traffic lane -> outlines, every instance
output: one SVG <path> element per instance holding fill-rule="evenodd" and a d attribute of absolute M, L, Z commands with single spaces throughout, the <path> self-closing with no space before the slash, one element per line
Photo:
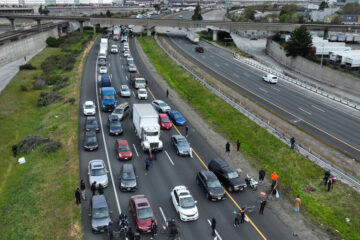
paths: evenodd
<path fill-rule="evenodd" d="M 85 130 L 84 129 L 86 117 L 82 115 L 82 104 L 87 100 L 92 100 L 97 105 L 95 89 L 96 86 L 94 74 L 94 67 L 97 63 L 97 56 L 99 48 L 97 41 L 89 53 L 84 68 L 81 85 L 79 111 L 79 140 L 78 144 L 79 150 L 79 164 L 80 178 L 85 180 L 87 200 L 82 202 L 82 222 L 84 237 L 86 239 L 107 239 L 103 234 L 94 234 L 91 229 L 91 218 L 87 215 L 91 212 L 90 204 L 90 200 L 92 196 L 90 189 L 88 174 L 87 170 L 89 161 L 95 159 L 103 159 L 106 165 L 105 150 L 103 143 L 101 134 L 99 132 L 97 135 L 99 146 L 99 150 L 91 152 L 84 151 L 83 147 L 84 135 Z M 109 186 L 104 190 L 104 194 L 108 202 L 110 210 L 113 211 L 112 215 L 117 214 L 118 211 L 116 205 L 116 201 L 113 192 L 110 190 L 113 183 L 109 182 Z M 99 122 L 99 114 L 96 115 Z"/>
<path fill-rule="evenodd" d="M 202 138 L 199 134 L 190 134 L 189 137 L 190 142 L 194 150 L 198 152 L 206 166 L 210 160 L 216 156 L 216 153 L 212 152 L 212 148 L 207 144 L 206 140 Z M 290 232 L 287 228 L 285 224 L 278 219 L 272 219 L 273 224 L 270 228 L 266 229 L 269 236 L 276 236 L 281 235 L 283 239 L 284 237 L 289 236 Z M 145 77 L 145 78 L 149 79 L 149 84 L 153 84 L 151 87 L 155 95 L 159 94 L 161 95 L 163 91 L 161 89 L 157 84 L 152 78 L 148 71 L 143 64 L 136 51 L 132 50 L 133 54 L 135 57 L 135 61 L 138 67 L 143 71 L 142 73 Z M 235 196 L 239 203 L 254 203 L 254 196 L 250 199 L 245 199 L 241 198 L 248 195 L 240 195 L 240 193 L 238 197 Z M 236 208 L 233 203 L 229 204 L 231 210 L 227 211 L 228 214 L 225 222 L 229 221 L 233 221 L 234 216 L 231 215 L 232 211 Z M 277 225 L 282 230 L 278 230 L 273 233 L 273 225 Z M 200 167 L 204 170 L 204 166 L 200 165 Z M 194 154 L 195 163 L 197 160 Z M 263 230 L 262 225 L 260 230 Z M 133 44 L 129 46 L 133 47 Z M 227 201 L 231 199 L 225 200 Z"/>
<path fill-rule="evenodd" d="M 332 109 L 332 111 L 323 111 L 330 113 L 336 117 L 328 116 L 323 117 L 329 121 L 325 125 L 324 122 L 320 120 L 320 125 L 314 125 L 307 128 L 320 128 L 329 133 L 327 138 L 331 137 L 337 140 L 338 144 L 335 146 L 341 145 L 341 149 L 348 152 L 357 152 L 357 154 L 352 156 L 359 156 L 360 154 L 358 148 L 359 144 L 356 143 L 360 140 L 355 136 L 359 135 L 357 133 L 358 128 L 356 126 L 355 135 L 353 131 L 348 129 L 347 126 L 354 126 L 354 122 L 350 122 L 358 119 L 348 114 L 345 118 L 341 116 L 345 113 L 340 112 L 338 116 L 336 113 L 340 111 L 336 109 Z M 298 99 L 302 97 L 294 92 L 291 92 L 288 97 L 283 97 L 287 101 L 280 101 L 279 98 L 280 95 L 276 95 L 272 100 L 276 105 L 280 106 L 285 109 L 292 109 L 288 111 L 306 121 L 309 123 L 311 123 L 313 114 L 309 114 L 308 111 L 304 110 L 303 108 L 295 106 L 287 100 L 295 97 L 293 96 L 298 96 Z M 257 87 L 256 85 L 254 89 L 251 88 L 251 84 L 249 84 L 249 90 L 255 92 L 260 90 L 260 92 L 268 91 L 263 89 L 265 87 Z M 274 110 L 279 113 L 285 111 L 279 111 L 278 107 L 274 106 L 270 103 L 266 103 L 265 106 L 270 106 L 270 109 Z M 308 105 L 315 105 L 311 101 L 305 98 L 303 98 L 298 100 L 299 104 L 308 101 Z M 227 69 L 226 73 L 223 69 L 218 69 L 217 72 L 222 72 L 222 76 L 228 73 L 227 72 L 232 70 Z M 323 105 L 320 108 L 326 108 L 326 106 L 319 102 L 316 102 L 316 105 Z M 295 116 L 290 114 L 288 120 L 293 120 Z M 345 126 L 344 122 L 348 121 L 350 123 Z M 240 77 L 241 75 L 239 72 L 235 77 Z M 235 83 L 233 87 L 240 88 Z M 261 93 L 257 95 L 263 96 L 265 93 Z M 355 144 L 351 144 L 348 142 L 355 142 Z M 319 119 L 315 115 L 315 119 L 318 120 Z M 213 68 L 215 68 L 218 66 L 214 65 Z M 197 58 L 200 62 L 202 60 Z M 334 129 L 336 129 L 336 133 L 335 134 Z M 237 78 L 238 81 L 241 78 Z M 280 88 L 282 86 L 278 84 Z M 284 105 L 288 105 L 287 107 Z"/>

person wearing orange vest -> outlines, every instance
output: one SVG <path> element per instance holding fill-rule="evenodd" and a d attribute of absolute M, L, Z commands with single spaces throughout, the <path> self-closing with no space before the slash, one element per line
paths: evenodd
<path fill-rule="evenodd" d="M 275 172 L 273 172 L 271 176 L 272 180 L 271 191 L 272 192 L 276 183 L 277 183 L 278 177 L 277 173 Z"/>

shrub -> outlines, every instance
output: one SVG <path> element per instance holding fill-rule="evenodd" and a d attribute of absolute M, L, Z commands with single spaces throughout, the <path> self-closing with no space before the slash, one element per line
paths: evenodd
<path fill-rule="evenodd" d="M 55 47 L 53 48 L 59 47 L 60 43 L 59 39 L 57 39 L 53 37 L 49 37 L 46 39 L 46 43 L 48 47 Z"/>
<path fill-rule="evenodd" d="M 33 89 L 36 90 L 41 90 L 44 86 L 48 85 L 47 84 L 44 80 L 40 79 L 33 82 Z"/>
<path fill-rule="evenodd" d="M 26 86 L 22 85 L 20 87 L 21 92 L 22 91 L 27 91 L 28 90 Z"/>
<path fill-rule="evenodd" d="M 32 151 L 39 145 L 43 143 L 47 142 L 50 140 L 47 138 L 43 138 L 42 136 L 36 135 L 31 135 L 29 136 L 28 136 L 17 144 L 17 153 L 24 154 L 28 154 Z"/>
<path fill-rule="evenodd" d="M 57 91 L 53 91 L 49 92 L 41 92 L 39 97 L 38 100 L 37 104 L 39 107 L 46 106 L 60 99 L 60 96 Z"/>
<path fill-rule="evenodd" d="M 73 105 L 75 103 L 76 99 L 72 97 L 72 98 L 67 99 L 65 103 L 69 103 Z"/>
<path fill-rule="evenodd" d="M 59 75 L 54 75 L 49 77 L 48 85 L 52 85 L 57 84 L 57 83 L 62 81 L 62 77 Z"/>
<path fill-rule="evenodd" d="M 51 141 L 44 144 L 44 145 L 41 149 L 42 152 L 50 153 L 55 152 L 62 146 L 60 142 L 58 141 Z"/>
<path fill-rule="evenodd" d="M 20 65 L 19 69 L 22 70 L 34 70 L 37 68 L 35 67 L 31 64 L 23 64 L 25 65 Z"/>

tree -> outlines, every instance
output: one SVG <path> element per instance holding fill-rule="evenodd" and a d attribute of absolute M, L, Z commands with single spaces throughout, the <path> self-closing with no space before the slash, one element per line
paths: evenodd
<path fill-rule="evenodd" d="M 320 5 L 319 6 L 319 10 L 324 10 L 324 9 L 329 7 L 329 5 L 327 1 L 322 1 Z"/>
<path fill-rule="evenodd" d="M 336 15 L 332 18 L 331 23 L 332 24 L 341 24 L 341 19 L 340 15 Z"/>
<path fill-rule="evenodd" d="M 255 10 L 251 7 L 247 7 L 246 9 L 245 7 L 244 14 L 245 18 L 247 19 L 254 20 L 255 18 Z"/>
<path fill-rule="evenodd" d="M 280 16 L 284 14 L 295 13 L 297 11 L 298 7 L 296 4 L 291 4 L 283 6 L 282 11 L 281 9 L 279 16 L 280 14 Z"/>
<path fill-rule="evenodd" d="M 341 12 L 341 14 L 359 14 L 360 10 L 360 4 L 358 3 L 347 3 L 343 8 Z"/>
<path fill-rule="evenodd" d="M 199 4 L 200 3 L 198 3 L 195 8 L 194 13 L 193 17 L 192 15 L 192 20 L 202 20 L 201 9 L 201 8 Z"/>
<path fill-rule="evenodd" d="M 109 11 L 111 10 L 107 10 L 106 13 L 106 15 L 109 19 L 112 15 L 113 14 Z"/>
<path fill-rule="evenodd" d="M 286 43 L 285 47 L 286 53 L 287 51 L 287 56 L 293 56 L 291 57 L 300 56 L 306 56 L 309 54 L 312 44 L 312 40 L 311 36 L 309 32 L 305 26 L 301 26 L 297 28 L 292 32 L 291 32 L 289 41 Z"/>
<path fill-rule="evenodd" d="M 157 12 L 161 10 L 161 8 L 160 4 L 155 4 L 153 5 L 155 9 Z"/>

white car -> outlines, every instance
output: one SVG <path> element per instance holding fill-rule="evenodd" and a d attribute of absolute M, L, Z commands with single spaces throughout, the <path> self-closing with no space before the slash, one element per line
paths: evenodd
<path fill-rule="evenodd" d="M 140 88 L 138 91 L 138 98 L 139 100 L 144 99 L 146 100 L 148 98 L 148 94 L 146 89 L 144 88 Z"/>
<path fill-rule="evenodd" d="M 105 66 L 101 66 L 99 69 L 99 73 L 102 74 L 107 74 L 107 67 Z"/>
<path fill-rule="evenodd" d="M 120 91 L 120 95 L 123 97 L 130 97 L 131 95 L 131 93 L 129 87 L 126 85 L 121 85 Z"/>
<path fill-rule="evenodd" d="M 124 51 L 124 57 L 126 57 L 130 56 L 129 51 Z"/>
<path fill-rule="evenodd" d="M 113 53 L 118 53 L 118 49 L 117 45 L 112 45 L 110 52 Z"/>
<path fill-rule="evenodd" d="M 263 76 L 263 80 L 266 82 L 270 83 L 274 83 L 274 84 L 278 82 L 278 80 L 277 76 L 270 74 L 265 74 L 267 75 Z"/>
<path fill-rule="evenodd" d="M 128 68 L 129 72 L 134 73 L 132 72 L 137 72 L 137 69 L 135 65 L 134 64 L 130 64 Z"/>
<path fill-rule="evenodd" d="M 132 56 L 128 56 L 127 59 L 127 65 L 130 65 L 130 63 L 134 63 L 134 60 Z"/>
<path fill-rule="evenodd" d="M 93 101 L 85 101 L 84 105 L 83 106 L 83 112 L 85 116 L 91 116 L 96 114 L 96 112 L 95 105 Z"/>
<path fill-rule="evenodd" d="M 198 219 L 199 217 L 198 208 L 197 210 L 196 202 L 193 198 L 188 189 L 184 186 L 176 186 L 171 192 L 171 198 L 176 211 L 179 213 L 179 216 L 182 221 L 193 221 Z"/>
<path fill-rule="evenodd" d="M 171 108 L 168 104 L 161 100 L 154 100 L 153 102 L 152 100 L 152 105 L 158 112 L 162 112 L 163 113 L 167 112 L 171 110 Z"/>
<path fill-rule="evenodd" d="M 99 183 L 100 185 L 101 183 L 104 188 L 108 186 L 108 172 L 106 168 L 105 164 L 103 160 L 91 160 L 88 165 L 88 169 L 89 181 L 90 187 L 95 180 L 96 182 L 96 186 L 98 187 Z"/>

